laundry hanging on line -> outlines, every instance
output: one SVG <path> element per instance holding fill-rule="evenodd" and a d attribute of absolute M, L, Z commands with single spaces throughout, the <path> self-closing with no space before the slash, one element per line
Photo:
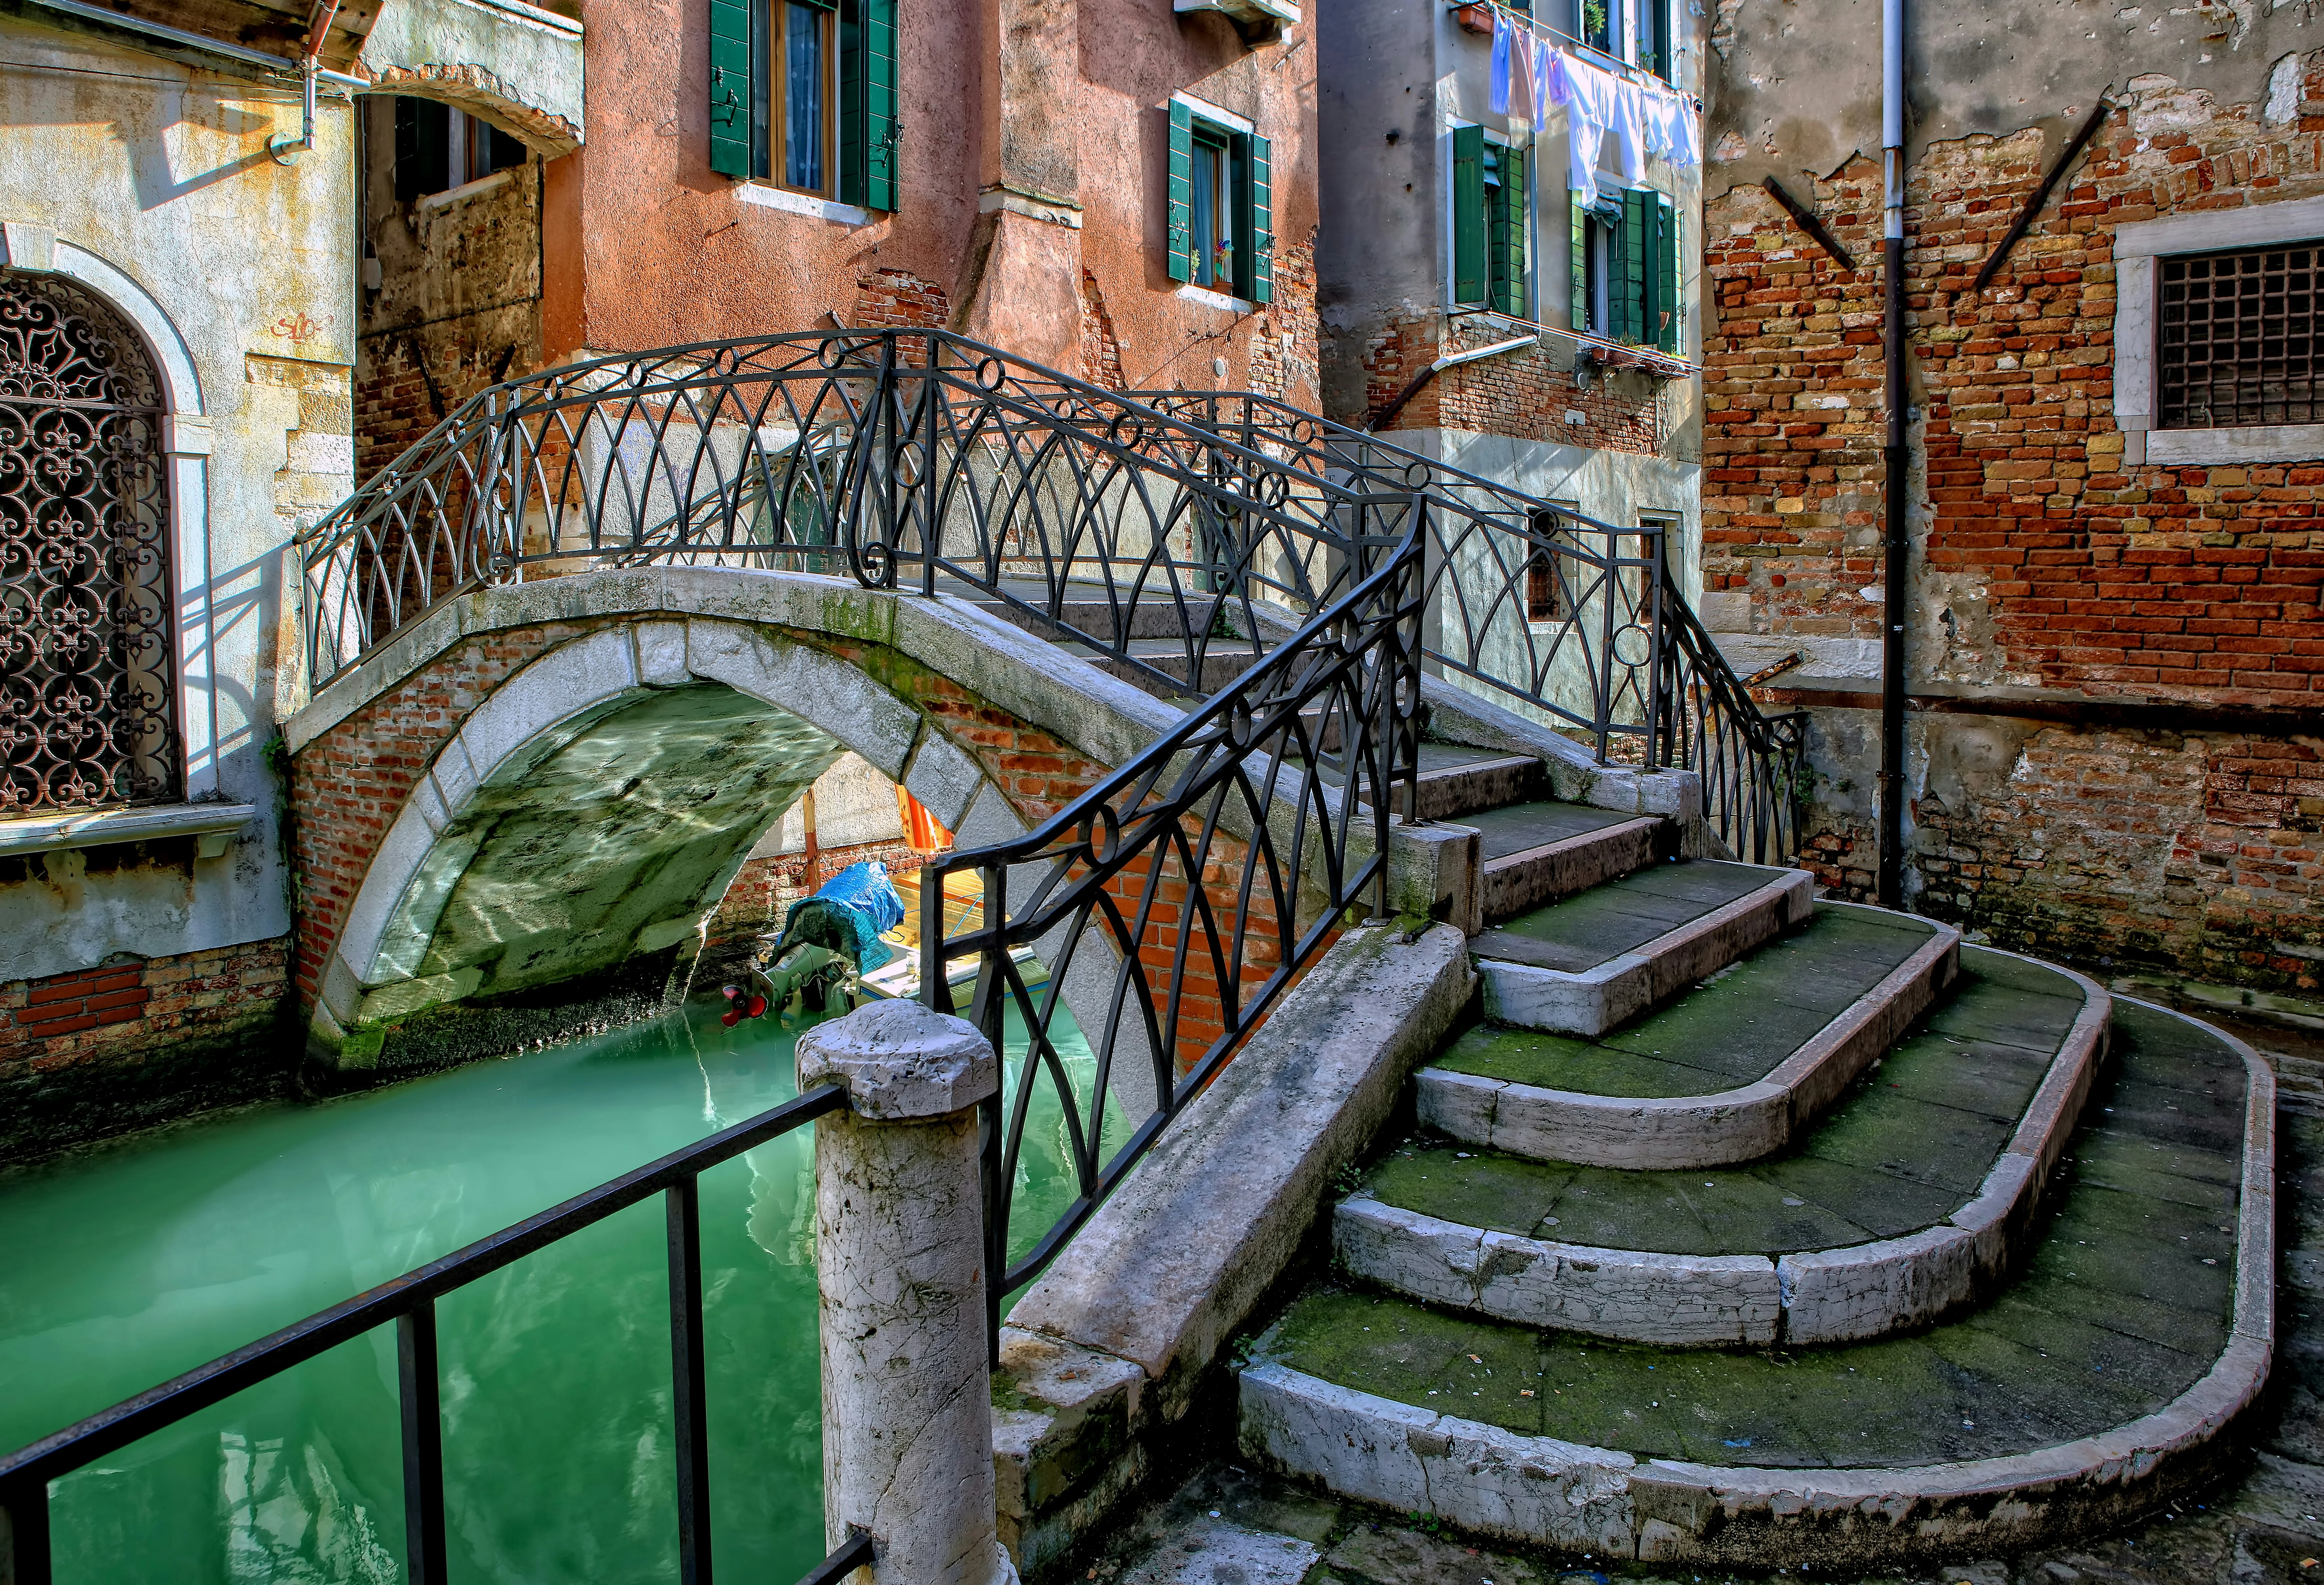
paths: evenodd
<path fill-rule="evenodd" d="M 1633 81 L 1556 46 L 1495 8 L 1489 97 L 1495 113 L 1530 121 L 1536 132 L 1547 132 L 1553 107 L 1567 113 L 1570 189 L 1585 208 L 1599 198 L 1598 168 L 1606 136 L 1616 138 L 1616 157 L 1625 180 L 1638 181 L 1649 152 L 1680 167 L 1700 164 L 1701 152 L 1692 101 L 1680 93 Z"/>

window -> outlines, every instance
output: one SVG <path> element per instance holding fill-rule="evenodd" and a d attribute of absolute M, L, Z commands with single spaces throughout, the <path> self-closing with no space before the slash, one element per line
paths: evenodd
<path fill-rule="evenodd" d="M 1271 170 L 1269 140 L 1204 115 L 1185 102 L 1174 99 L 1169 106 L 1167 212 L 1167 273 L 1176 281 L 1263 303 L 1272 299 Z"/>
<path fill-rule="evenodd" d="M 161 440 L 161 384 L 135 330 L 108 304 L 62 275 L 0 271 L 0 500 L 6 501 L 6 551 L 0 565 L 0 817 L 165 801 L 180 788 L 175 698 L 168 494 Z"/>
<path fill-rule="evenodd" d="M 1526 619 L 1535 622 L 1563 621 L 1572 612 L 1571 600 L 1555 550 L 1536 544 L 1526 564 Z M 1558 514 L 1548 510 L 1537 510 L 1530 515 L 1529 527 L 1535 536 L 1554 539 L 1558 530 Z"/>
<path fill-rule="evenodd" d="M 1630 0 L 1634 34 L 1635 51 L 1631 58 L 1636 64 L 1666 81 L 1671 80 L 1668 0 Z"/>
<path fill-rule="evenodd" d="M 1528 317 L 1529 301 L 1526 288 L 1526 231 L 1528 210 L 1526 152 L 1489 141 L 1481 126 L 1462 126 L 1453 131 L 1453 301 L 1481 305 L 1520 318 Z"/>
<path fill-rule="evenodd" d="M 2196 429 L 2324 422 L 2318 396 L 2316 294 L 2324 246 L 2301 244 L 2159 259 L 2157 343 L 2161 428 Z"/>
<path fill-rule="evenodd" d="M 525 162 L 528 152 L 518 139 L 475 115 L 439 102 L 399 96 L 395 102 L 395 186 L 398 200 L 404 202 L 450 189 Z"/>
<path fill-rule="evenodd" d="M 1646 189 L 1606 191 L 1595 206 L 1572 205 L 1572 318 L 1575 328 L 1614 341 L 1678 353 L 1682 299 L 1676 211 L 1667 197 Z"/>
<path fill-rule="evenodd" d="M 710 163 L 717 172 L 875 209 L 896 208 L 896 158 L 901 122 L 896 112 L 896 0 L 711 0 Z"/>

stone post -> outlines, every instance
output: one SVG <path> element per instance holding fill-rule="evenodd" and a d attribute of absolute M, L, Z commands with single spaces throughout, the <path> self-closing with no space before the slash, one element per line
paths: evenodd
<path fill-rule="evenodd" d="M 976 1104 L 998 1090 L 999 1060 L 975 1026 L 914 1001 L 880 1000 L 802 1035 L 796 1052 L 800 1089 L 834 1082 L 847 1089 L 849 1107 L 815 1123 L 826 1538 L 835 1550 L 859 1526 L 874 1538 L 874 1585 L 1015 1585 L 1018 1577 L 997 1536 Z"/>

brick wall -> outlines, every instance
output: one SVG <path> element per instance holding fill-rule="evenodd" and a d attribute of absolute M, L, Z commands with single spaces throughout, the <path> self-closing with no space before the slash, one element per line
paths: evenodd
<path fill-rule="evenodd" d="M 1536 347 L 1449 368 L 1430 380 L 1389 422 L 1389 429 L 1447 428 L 1613 451 L 1658 455 L 1669 438 L 1665 382 L 1640 371 L 1600 372 L 1583 388 L 1573 373 L 1572 347 L 1553 338 Z M 1397 318 L 1366 341 L 1363 351 L 1367 403 L 1374 413 L 1386 408 L 1422 370 L 1444 354 L 1493 345 L 1514 335 L 1479 318 L 1457 323 L 1434 313 Z M 1364 415 L 1333 414 L 1341 421 L 1361 425 Z"/>
<path fill-rule="evenodd" d="M 0 983 L 0 1162 L 148 1123 L 175 1119 L 203 1106 L 277 1092 L 288 1078 L 295 1047 L 272 1035 L 287 993 L 289 939 L 281 938 L 167 957 L 138 959 L 123 954 L 97 967 L 40 980 Z"/>
<path fill-rule="evenodd" d="M 1277 247 L 1275 262 L 1273 300 L 1262 310 L 1250 344 L 1250 388 L 1271 398 L 1313 412 L 1320 406 L 1320 361 L 1319 322 L 1315 309 L 1316 274 L 1313 240 L 1302 244 Z"/>
<path fill-rule="evenodd" d="M 1909 343 L 1921 409 L 1914 432 L 1913 686 L 1960 693 L 2000 686 L 2149 705 L 2134 725 L 2008 724 L 2005 705 L 1984 731 L 2009 745 L 1991 788 L 1947 799 L 1932 775 L 1911 810 L 1925 911 L 2069 955 L 2149 963 L 2252 984 L 2313 989 L 2319 965 L 2318 776 L 2310 734 L 2324 704 L 2324 533 L 2315 509 L 2324 465 L 2131 466 L 2112 416 L 2115 226 L 2324 193 L 2324 57 L 2310 57 L 2296 113 L 2272 124 L 2259 105 L 2217 106 L 2160 78 L 2143 78 L 1985 294 L 1970 282 L 2043 173 L 2045 149 L 2037 131 L 1933 144 L 1913 169 L 1907 189 Z M 1714 316 L 1706 345 L 1704 581 L 1759 634 L 1812 640 L 1877 638 L 1881 558 L 1882 400 L 1877 163 L 1857 158 L 1814 189 L 1813 207 L 1866 268 L 1842 272 L 1756 187 L 1738 187 L 1706 205 L 1707 271 Z M 1869 878 L 1868 814 L 1832 797 L 1815 856 L 1826 881 L 1854 892 Z M 1828 776 L 1868 783 L 1873 735 L 1838 723 L 1824 733 Z M 2250 725 L 2218 730 L 2170 713 L 2215 705 L 2257 711 Z"/>
<path fill-rule="evenodd" d="M 899 327 L 942 327 L 950 313 L 948 296 L 943 288 L 901 270 L 884 268 L 860 274 L 856 300 L 847 326 L 851 328 Z"/>

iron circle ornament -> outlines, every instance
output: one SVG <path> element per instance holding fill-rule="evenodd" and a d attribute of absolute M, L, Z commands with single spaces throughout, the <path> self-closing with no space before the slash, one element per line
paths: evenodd
<path fill-rule="evenodd" d="M 1111 862 L 1119 849 L 1120 830 L 1118 818 L 1111 805 L 1100 802 L 1084 823 L 1083 843 L 1093 862 L 1103 864 Z"/>
<path fill-rule="evenodd" d="M 1646 666 L 1652 657 L 1652 636 L 1643 625 L 1632 622 L 1616 631 L 1610 641 L 1611 653 L 1615 660 L 1624 667 L 1635 668 Z"/>
<path fill-rule="evenodd" d="M 1005 379 L 1005 368 L 998 358 L 988 356 L 980 360 L 974 370 L 973 378 L 978 387 L 989 392 L 998 392 Z"/>
<path fill-rule="evenodd" d="M 820 342 L 816 350 L 816 362 L 825 370 L 837 370 L 845 360 L 851 348 L 844 337 L 830 337 Z"/>
<path fill-rule="evenodd" d="M 1224 722 L 1225 734 L 1230 745 L 1239 751 L 1247 749 L 1253 740 L 1254 719 L 1247 701 L 1240 695 L 1230 701 Z"/>
<path fill-rule="evenodd" d="M 896 451 L 893 466 L 897 482 L 906 488 L 917 488 L 922 482 L 927 473 L 925 447 L 915 441 L 904 444 Z"/>
<path fill-rule="evenodd" d="M 1431 482 L 1433 471 L 1427 463 L 1416 460 L 1406 465 L 1402 472 L 1402 478 L 1406 489 L 1416 491 L 1427 488 Z"/>
<path fill-rule="evenodd" d="M 862 544 L 858 552 L 859 579 L 869 587 L 888 588 L 894 586 L 896 573 L 896 558 L 892 547 L 881 540 L 872 540 Z"/>
<path fill-rule="evenodd" d="M 1146 437 L 1143 417 L 1134 413 L 1119 413 L 1107 425 L 1106 437 L 1109 443 L 1130 451 L 1136 451 L 1143 446 Z"/>

